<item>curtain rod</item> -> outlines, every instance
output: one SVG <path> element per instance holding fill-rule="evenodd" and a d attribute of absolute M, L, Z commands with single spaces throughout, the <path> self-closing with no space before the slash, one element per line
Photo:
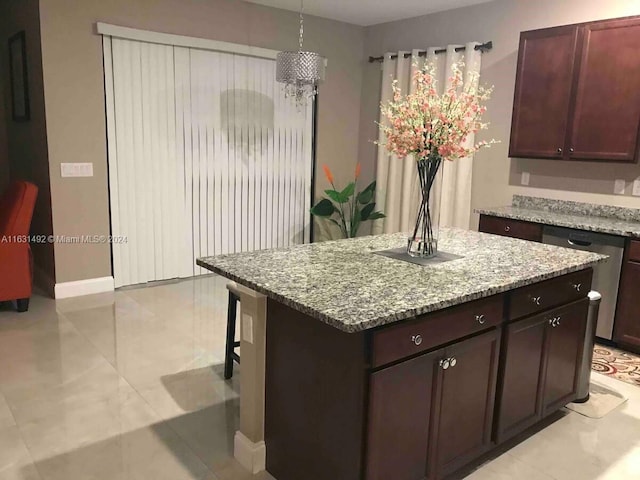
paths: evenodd
<path fill-rule="evenodd" d="M 473 48 L 482 52 L 486 52 L 492 49 L 493 45 L 492 41 L 489 41 L 482 44 L 477 45 Z M 385 57 L 383 56 L 375 57 L 369 56 L 369 63 L 378 62 L 382 62 Z M 448 50 L 445 48 L 435 50 L 435 54 L 445 53 Z M 465 45 L 460 47 L 456 47 L 455 50 L 457 52 L 466 51 Z M 427 55 L 427 51 L 420 51 L 418 54 L 419 57 L 424 57 Z M 412 54 L 410 53 L 406 53 L 402 56 L 405 58 L 410 58 Z M 394 59 L 398 57 L 398 55 L 391 55 L 390 58 Z"/>

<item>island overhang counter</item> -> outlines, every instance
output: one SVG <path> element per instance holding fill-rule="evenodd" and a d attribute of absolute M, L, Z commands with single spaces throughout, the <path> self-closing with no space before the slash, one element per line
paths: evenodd
<path fill-rule="evenodd" d="M 422 266 L 386 257 L 375 252 L 406 246 L 406 234 L 390 234 L 197 259 L 197 264 L 247 287 L 241 297 L 241 422 L 235 441 L 235 458 L 255 472 L 265 467 L 277 480 L 322 479 L 412 480 L 446 478 L 575 399 L 577 376 L 585 330 L 592 265 L 607 259 L 601 255 L 464 230 L 442 229 L 439 248 L 456 259 Z"/>

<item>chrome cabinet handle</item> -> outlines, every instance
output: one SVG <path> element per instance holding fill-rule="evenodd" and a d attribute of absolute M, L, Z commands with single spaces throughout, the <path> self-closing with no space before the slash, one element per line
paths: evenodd
<path fill-rule="evenodd" d="M 574 152 L 574 148 L 570 148 L 569 150 L 571 154 L 572 153 Z"/>
<path fill-rule="evenodd" d="M 562 153 L 563 149 L 562 148 L 558 148 L 557 151 L 558 153 Z"/>
<path fill-rule="evenodd" d="M 506 225 L 504 229 L 505 231 L 506 232 L 510 232 L 511 228 L 508 224 L 507 227 Z"/>
<path fill-rule="evenodd" d="M 573 284 L 573 288 L 578 292 L 582 291 L 581 290 L 581 286 L 582 287 L 581 283 L 576 283 L 578 284 Z"/>
<path fill-rule="evenodd" d="M 412 342 L 417 346 L 421 345 L 421 344 L 423 340 L 421 335 L 419 334 L 417 335 L 413 335 L 411 338 Z"/>
<path fill-rule="evenodd" d="M 559 316 L 551 319 L 549 319 L 549 325 L 550 325 L 554 328 L 560 326 L 561 316 Z"/>
<path fill-rule="evenodd" d="M 541 304 L 542 298 L 541 296 L 537 296 L 532 298 L 532 301 L 535 305 L 540 306 Z"/>
<path fill-rule="evenodd" d="M 475 318 L 478 323 L 482 325 L 486 322 L 486 319 L 484 314 L 479 314 L 481 315 L 476 315 Z"/>
<path fill-rule="evenodd" d="M 445 370 L 455 367 L 457 363 L 457 359 L 454 357 L 449 357 L 451 358 L 446 358 L 442 360 L 440 360 L 439 364 L 442 369 Z"/>

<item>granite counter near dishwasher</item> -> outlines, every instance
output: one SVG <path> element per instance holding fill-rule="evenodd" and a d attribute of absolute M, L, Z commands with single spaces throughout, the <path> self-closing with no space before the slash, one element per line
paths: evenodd
<path fill-rule="evenodd" d="M 198 265 L 235 281 L 268 297 L 346 332 L 356 332 L 392 323 L 499 293 L 586 268 L 605 260 L 605 256 L 476 232 L 456 229 L 442 229 L 439 244 L 440 251 L 462 256 L 456 260 L 426 266 L 422 266 L 374 254 L 378 251 L 406 246 L 406 234 L 391 234 L 303 245 L 280 249 L 239 253 L 197 259 Z"/>
<path fill-rule="evenodd" d="M 475 212 L 480 214 L 523 221 L 615 235 L 625 237 L 640 238 L 640 209 L 629 208 L 549 199 L 515 195 L 511 206 L 484 208 L 475 209 Z"/>

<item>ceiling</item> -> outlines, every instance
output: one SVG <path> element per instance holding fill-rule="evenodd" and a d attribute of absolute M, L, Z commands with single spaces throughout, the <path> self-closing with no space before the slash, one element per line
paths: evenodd
<path fill-rule="evenodd" d="M 304 11 L 308 14 L 337 20 L 358 25 L 366 26 L 423 15 L 440 11 L 449 10 L 461 7 L 488 2 L 493 0 L 347 0 L 304 0 Z M 252 3 L 294 11 L 300 11 L 300 0 L 246 0 Z"/>

